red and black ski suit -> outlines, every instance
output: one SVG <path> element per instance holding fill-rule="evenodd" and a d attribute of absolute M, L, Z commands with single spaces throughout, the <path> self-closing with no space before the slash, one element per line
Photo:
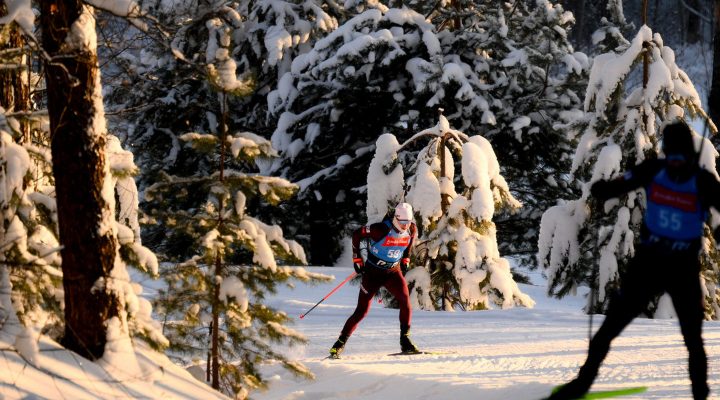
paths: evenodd
<path fill-rule="evenodd" d="M 354 331 L 362 319 L 368 314 L 373 297 L 383 285 L 395 298 L 399 304 L 399 318 L 402 332 L 407 332 L 410 326 L 412 312 L 409 297 L 409 292 L 403 273 L 407 269 L 411 250 L 417 235 L 416 225 L 412 223 L 405 234 L 393 227 L 391 220 L 387 219 L 382 222 L 364 226 L 354 231 L 352 238 L 353 260 L 356 265 L 361 265 L 362 279 L 356 309 L 346 322 L 341 333 L 341 337 L 349 337 Z M 391 247 L 396 251 L 403 249 L 401 257 L 395 262 L 388 262 L 374 254 L 373 248 L 380 250 Z M 367 255 L 365 259 L 362 258 L 365 249 L 367 249 Z"/>
<path fill-rule="evenodd" d="M 619 292 L 611 300 L 605 320 L 591 341 L 587 359 L 577 378 L 590 384 L 597 374 L 600 365 L 610 349 L 610 344 L 637 315 L 644 311 L 650 301 L 666 291 L 670 295 L 679 321 L 684 341 L 689 353 L 689 372 L 692 383 L 692 390 L 694 399 L 705 399 L 709 391 L 707 383 L 707 360 L 702 337 L 702 324 L 704 317 L 704 300 L 699 279 L 700 265 L 698 258 L 701 244 L 703 227 L 709 206 L 720 211 L 720 182 L 709 172 L 694 166 L 683 176 L 668 179 L 668 167 L 664 159 L 642 161 L 621 178 L 611 181 L 601 181 L 593 185 L 591 192 L 596 198 L 603 200 L 617 196 L 643 186 L 646 190 L 647 206 L 640 236 L 640 243 L 624 277 Z M 689 233 L 668 236 L 673 231 L 679 231 L 689 226 Z"/>

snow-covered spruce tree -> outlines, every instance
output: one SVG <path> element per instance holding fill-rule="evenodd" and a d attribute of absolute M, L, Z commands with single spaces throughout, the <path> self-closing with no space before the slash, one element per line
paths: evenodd
<path fill-rule="evenodd" d="M 323 262 L 332 262 L 339 250 L 337 243 L 349 223 L 364 220 L 361 207 L 364 197 L 365 176 L 363 172 L 370 161 L 372 147 L 379 134 L 408 119 L 407 103 L 415 98 L 412 86 L 413 73 L 423 67 L 414 65 L 431 57 L 435 62 L 442 63 L 440 43 L 433 26 L 421 15 L 409 9 L 390 9 L 379 7 L 367 10 L 353 17 L 317 43 L 311 51 L 296 58 L 280 87 L 268 97 L 274 100 L 270 110 L 278 116 L 277 128 L 272 136 L 273 145 L 280 151 L 281 156 L 268 171 L 278 172 L 301 185 L 301 192 L 293 207 L 310 210 L 309 221 L 297 221 L 298 230 L 311 237 L 310 251 L 314 260 L 316 254 L 327 257 Z M 459 67 L 451 70 L 457 74 Z"/>
<path fill-rule="evenodd" d="M 175 175 L 187 175 L 199 170 L 208 170 L 213 167 L 203 164 L 204 160 L 182 145 L 177 136 L 189 131 L 208 132 L 217 124 L 218 101 L 206 78 L 208 48 L 215 46 L 214 32 L 220 29 L 227 31 L 228 43 L 223 44 L 229 51 L 228 58 L 232 60 L 239 76 L 253 77 L 257 89 L 244 96 L 230 96 L 228 122 L 230 129 L 249 130 L 268 137 L 274 128 L 275 122 L 267 119 L 268 91 L 279 86 L 278 82 L 288 69 L 295 56 L 311 47 L 315 40 L 336 27 L 344 10 L 334 2 L 321 0 L 289 1 L 263 1 L 158 3 L 152 11 L 170 30 L 172 51 L 168 51 L 167 44 L 146 40 L 147 46 L 138 52 L 123 54 L 124 62 L 120 60 L 128 74 L 125 85 L 114 88 L 109 102 L 126 119 L 115 121 L 121 129 L 127 131 L 143 174 L 140 180 L 141 188 L 153 182 L 160 171 Z M 150 228 L 143 232 L 147 242 L 163 253 L 177 256 L 183 252 L 183 244 L 164 240 L 163 231 Z M 258 210 L 267 220 L 272 220 L 273 209 Z M 212 28 L 208 24 L 221 26 Z"/>
<path fill-rule="evenodd" d="M 497 220 L 503 250 L 517 254 L 534 254 L 541 214 L 558 199 L 577 194 L 565 173 L 570 165 L 575 138 L 579 131 L 575 123 L 582 110 L 582 94 L 587 84 L 590 62 L 585 54 L 575 51 L 569 40 L 569 32 L 575 21 L 573 15 L 554 2 L 546 0 L 499 2 L 482 25 L 489 34 L 485 48 L 495 56 L 490 71 L 493 97 L 498 99 L 504 105 L 495 113 L 496 124 L 482 133 L 492 144 L 502 162 L 503 175 L 512 183 L 512 190 L 525 207 L 515 215 L 504 215 Z M 468 134 L 476 133 L 465 129 Z"/>
<path fill-rule="evenodd" d="M 497 150 L 505 176 L 513 182 L 513 192 L 524 204 L 524 208 L 515 214 L 499 216 L 496 221 L 502 226 L 500 241 L 503 249 L 516 253 L 534 253 L 540 215 L 556 198 L 568 195 L 574 191 L 562 172 L 569 168 L 572 150 L 572 142 L 577 133 L 573 123 L 581 109 L 580 93 L 585 89 L 590 64 L 583 53 L 575 52 L 568 39 L 568 33 L 575 19 L 559 5 L 545 0 L 506 2 L 456 0 L 429 5 L 419 2 L 405 2 L 429 17 L 437 28 L 444 59 L 442 69 L 435 65 L 419 62 L 422 73 L 414 75 L 415 88 L 420 92 L 409 103 L 419 108 L 425 100 L 428 105 L 441 104 L 451 122 L 469 135 L 480 134 L 489 139 Z M 460 66 L 468 81 L 457 94 L 453 91 L 452 80 L 447 73 L 452 64 Z M 417 119 L 414 127 L 426 126 L 433 121 Z M 420 113 L 420 118 L 427 118 L 431 113 Z"/>
<path fill-rule="evenodd" d="M 406 274 L 414 306 L 432 310 L 452 310 L 458 307 L 467 310 L 487 309 L 497 305 L 506 308 L 518 305 L 533 307 L 534 301 L 520 291 L 513 278 L 508 261 L 500 256 L 496 240 L 496 230 L 492 218 L 497 209 L 517 210 L 521 205 L 510 193 L 490 143 L 481 136 L 469 136 L 451 128 L 443 115 L 435 127 L 419 132 L 401 146 L 392 134 L 382 135 L 377 142 L 375 156 L 368 174 L 368 193 L 383 193 L 383 188 L 403 186 L 402 166 L 398 162 L 398 152 L 402 152 L 404 147 L 419 143 L 424 144 L 416 162 L 408 167 L 408 190 L 405 200 L 413 205 L 421 232 L 413 257 L 415 266 Z M 397 201 L 398 194 L 368 197 L 368 214 L 373 210 L 380 211 Z M 455 179 L 455 162 L 461 165 L 461 179 Z"/>
<path fill-rule="evenodd" d="M 690 122 L 696 118 L 707 121 L 709 130 L 715 133 L 716 129 L 703 110 L 697 93 L 687 75 L 676 65 L 673 50 L 664 46 L 660 35 L 643 26 L 629 45 L 595 57 L 585 100 L 586 116 L 582 119 L 585 128 L 574 157 L 571 173 L 578 182 L 583 194 L 577 200 L 563 201 L 546 211 L 542 219 L 539 242 L 538 263 L 543 266 L 548 277 L 548 292 L 559 297 L 575 292 L 578 286 L 594 285 L 598 289 L 596 302 L 591 306 L 594 312 L 602 311 L 608 299 L 608 294 L 617 284 L 618 279 L 634 252 L 634 240 L 638 236 L 644 205 L 644 192 L 639 190 L 601 204 L 596 204 L 589 194 L 590 185 L 599 179 L 610 179 L 645 159 L 657 156 L 662 138 L 657 135 L 662 122 L 680 118 Z M 706 301 L 706 318 L 716 318 L 720 295 L 716 284 L 720 255 L 713 245 L 714 241 L 707 230 L 702 255 L 702 272 Z M 703 147 L 702 166 L 715 173 L 715 158 L 717 154 L 707 138 L 701 146 L 702 137 L 696 134 L 696 148 Z M 629 85 L 628 75 L 637 68 L 643 70 L 643 47 L 647 50 L 648 63 L 646 84 Z M 658 310 L 659 315 L 667 315 L 667 310 Z"/>
<path fill-rule="evenodd" d="M 2 166 L 0 177 L 0 209 L 2 213 L 2 224 L 0 228 L 0 268 L 7 279 L 4 283 L 3 294 L 8 296 L 12 303 L 3 305 L 0 329 L 18 336 L 19 342 L 18 348 L 27 359 L 34 361 L 33 353 L 37 352 L 36 342 L 41 330 L 46 329 L 58 337 L 63 319 L 62 308 L 63 296 L 55 204 L 55 199 L 51 197 L 52 187 L 34 185 L 32 181 L 33 158 L 26 148 L 15 141 L 13 134 L 21 135 L 14 127 L 19 127 L 19 123 L 13 118 L 6 118 L 4 110 L 0 108 L 0 158 Z"/>
<path fill-rule="evenodd" d="M 290 319 L 286 314 L 262 304 L 266 294 L 274 292 L 277 286 L 294 278 L 306 281 L 324 279 L 321 275 L 310 274 L 303 269 L 277 265 L 277 259 L 294 264 L 306 264 L 304 251 L 297 242 L 285 239 L 279 226 L 266 224 L 248 214 L 245 209 L 256 209 L 265 202 L 275 206 L 295 193 L 298 187 L 283 179 L 260 175 L 253 171 L 256 160 L 276 156 L 269 141 L 249 132 L 234 132 L 228 135 L 227 125 L 228 111 L 226 98 L 231 94 L 242 94 L 251 91 L 250 81 L 238 80 L 234 62 L 229 56 L 229 31 L 224 28 L 221 19 L 212 19 L 207 22 L 211 38 L 206 56 L 210 83 L 217 91 L 220 119 L 207 133 L 187 133 L 179 137 L 197 152 L 200 165 L 214 166 L 213 170 L 200 170 L 185 177 L 160 173 L 160 180 L 145 190 L 149 216 L 166 234 L 169 239 L 181 242 L 185 251 L 169 258 L 178 264 L 168 264 L 162 272 L 169 285 L 160 292 L 157 304 L 166 318 L 163 330 L 170 339 L 172 351 L 192 357 L 194 362 L 209 357 L 208 373 L 212 386 L 238 398 L 246 398 L 248 391 L 267 385 L 258 369 L 258 363 L 270 359 L 280 361 L 285 368 L 301 376 L 311 377 L 312 373 L 302 365 L 289 359 L 274 347 L 279 343 L 292 344 L 306 342 L 302 335 L 286 326 Z"/>
<path fill-rule="evenodd" d="M 559 197 L 567 196 L 574 191 L 562 171 L 566 171 L 570 164 L 573 140 L 578 131 L 573 124 L 581 108 L 580 94 L 585 87 L 589 68 L 588 58 L 582 53 L 574 51 L 567 37 L 575 19 L 558 4 L 545 0 L 505 2 L 475 2 L 459 0 L 435 8 L 430 17 L 435 24 L 453 32 L 445 54 L 456 53 L 469 65 L 484 85 L 479 88 L 481 94 L 494 105 L 492 114 L 484 113 L 481 123 L 471 116 L 456 117 L 449 105 L 442 105 L 449 113 L 448 119 L 469 135 L 481 134 L 492 142 L 501 160 L 504 174 L 513 184 L 513 192 L 525 205 L 519 213 L 499 216 L 496 222 L 502 227 L 500 239 L 503 249 L 515 253 L 534 253 L 538 222 L 542 212 Z"/>
<path fill-rule="evenodd" d="M 257 368 L 259 362 L 270 359 L 281 361 L 285 367 L 299 375 L 313 376 L 303 365 L 287 359 L 276 347 L 276 343 L 301 343 L 305 341 L 303 336 L 284 325 L 291 320 L 287 315 L 263 304 L 264 295 L 292 278 L 306 280 L 318 278 L 302 269 L 278 266 L 276 258 L 292 263 L 305 263 L 304 251 L 296 242 L 284 239 L 281 227 L 266 224 L 246 214 L 246 206 L 266 202 L 276 205 L 295 191 L 296 187 L 283 179 L 242 172 L 255 157 L 273 155 L 269 142 L 249 132 L 240 132 L 228 137 L 225 144 L 239 158 L 237 162 L 228 162 L 228 168 L 223 172 L 185 177 L 165 175 L 162 181 L 148 187 L 146 194 L 150 207 L 150 216 L 177 240 L 182 240 L 188 248 L 188 258 L 176 264 L 168 264 L 162 272 L 169 286 L 161 292 L 156 305 L 166 317 L 164 332 L 170 339 L 172 351 L 192 357 L 194 363 L 204 359 L 212 350 L 207 347 L 216 334 L 218 365 L 211 368 L 211 372 L 218 375 L 220 388 L 227 393 L 244 398 L 249 390 L 266 386 Z M 190 133 L 180 137 L 197 148 L 206 150 L 208 158 L 217 159 L 217 148 L 222 142 L 217 134 Z"/>
<path fill-rule="evenodd" d="M 632 23 L 628 23 L 625 17 L 622 0 L 609 0 L 606 5 L 607 17 L 601 17 L 600 26 L 592 35 L 592 42 L 594 46 L 594 50 L 597 54 L 601 54 L 612 51 L 618 48 L 623 48 L 629 45 L 629 43 L 623 34 L 636 30 Z"/>
<path fill-rule="evenodd" d="M 534 189 L 522 191 L 533 205 L 540 196 L 529 193 L 546 193 L 549 182 L 560 182 L 556 166 L 569 164 L 569 139 L 565 126 L 581 103 L 571 83 L 582 78 L 588 61 L 580 54 L 574 54 L 563 33 L 572 21 L 559 7 L 543 11 L 536 7 L 538 22 L 522 31 L 523 37 L 505 23 L 503 7 L 496 2 L 469 3 L 457 14 L 466 21 L 462 29 L 440 31 L 421 14 L 407 8 L 371 9 L 353 17 L 316 44 L 313 50 L 296 58 L 278 89 L 270 94 L 271 109 L 278 117 L 278 124 L 272 138 L 282 157 L 268 171 L 276 171 L 301 184 L 300 206 L 334 213 L 322 225 L 322 230 L 335 232 L 344 228 L 348 221 L 363 221 L 358 204 L 364 188 L 364 176 L 359 173 L 369 161 L 368 150 L 381 132 L 388 131 L 405 140 L 413 131 L 435 123 L 432 116 L 437 107 L 443 107 L 449 120 L 469 134 L 483 133 L 490 139 L 508 136 L 517 144 L 519 136 L 529 149 L 535 141 L 553 148 L 546 156 L 557 160 L 542 159 L 543 152 L 529 152 L 525 165 L 516 168 L 517 174 L 531 181 Z M 507 9 L 518 27 L 528 15 L 525 6 Z M 512 146 L 502 146 L 507 160 L 518 157 Z M 504 111 L 517 108 L 518 96 L 523 98 L 522 115 Z M 538 36 L 535 42 L 520 46 L 533 35 Z M 503 61 L 516 49 L 512 63 Z M 558 183 L 554 190 L 568 190 Z M 531 54 L 522 59 L 517 53 Z M 441 7 L 455 8 L 442 2 Z M 505 38 L 493 32 L 504 32 Z"/>
<path fill-rule="evenodd" d="M 239 124 L 250 128 L 264 136 L 269 136 L 274 128 L 274 120 L 267 118 L 268 106 L 274 103 L 274 99 L 268 97 L 269 93 L 282 85 L 282 79 L 290 70 L 290 66 L 295 57 L 312 49 L 315 42 L 334 30 L 347 14 L 344 6 L 334 1 L 318 0 L 285 1 L 280 0 L 240 1 L 234 8 L 243 18 L 243 27 L 237 55 L 239 70 L 252 72 L 257 82 L 256 90 L 250 95 L 242 99 L 237 99 L 232 118 Z"/>
<path fill-rule="evenodd" d="M 7 332 L 8 328 L 29 344 L 33 343 L 41 330 L 52 331 L 56 338 L 63 319 L 61 306 L 63 298 L 59 251 L 54 200 L 48 195 L 53 192 L 47 133 L 40 128 L 44 121 L 47 126 L 47 117 L 43 118 L 30 110 L 29 94 L 31 82 L 37 75 L 26 68 L 29 55 L 21 29 L 27 29 L 31 36 L 34 30 L 34 15 L 30 14 L 7 16 L 8 10 L 4 2 L 0 6 L 0 16 L 4 17 L 0 25 L 0 62 L 6 66 L 0 74 L 0 192 L 0 208 L 2 215 L 2 224 L 0 228 L 0 265 L 7 277 L 7 286 L 2 289 L 13 304 L 4 305 L 1 328 Z M 20 10 L 13 6 L 12 13 L 16 14 Z M 21 345 L 22 350 L 35 347 Z"/>

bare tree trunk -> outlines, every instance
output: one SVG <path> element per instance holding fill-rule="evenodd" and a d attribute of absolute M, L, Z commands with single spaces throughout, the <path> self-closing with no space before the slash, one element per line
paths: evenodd
<path fill-rule="evenodd" d="M 714 16 L 713 53 L 713 69 L 710 93 L 708 101 L 709 109 L 709 115 L 716 125 L 720 123 L 720 2 L 716 1 L 714 8 Z"/>
<path fill-rule="evenodd" d="M 53 60 L 45 65 L 51 134 L 51 148 L 56 189 L 60 243 L 65 247 L 61 250 L 65 303 L 65 330 L 62 342 L 68 348 L 89 359 L 97 359 L 103 355 L 106 342 L 106 321 L 119 315 L 119 302 L 117 296 L 105 289 L 105 285 L 113 268 L 117 245 L 108 220 L 112 214 L 109 202 L 103 195 L 103 185 L 106 173 L 104 113 L 99 92 L 100 81 L 96 50 L 86 46 L 88 35 L 94 35 L 94 22 L 84 13 L 82 0 L 42 0 L 40 4 L 43 48 Z M 77 24 L 81 19 L 92 25 Z M 80 32 L 84 33 L 83 40 L 77 40 Z"/>

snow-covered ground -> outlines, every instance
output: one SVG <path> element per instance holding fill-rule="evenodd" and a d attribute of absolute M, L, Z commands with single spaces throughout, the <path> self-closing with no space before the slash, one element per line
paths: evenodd
<path fill-rule="evenodd" d="M 554 386 L 572 378 L 586 355 L 588 319 L 580 310 L 585 302 L 583 295 L 559 300 L 546 298 L 543 278 L 534 272 L 530 277 L 536 285 L 521 285 L 521 290 L 534 298 L 536 308 L 453 313 L 414 311 L 412 337 L 421 348 L 444 353 L 435 355 L 387 356 L 399 350 L 397 312 L 376 303 L 349 342 L 341 360 L 323 359 L 354 307 L 358 286 L 347 284 L 302 320 L 297 319 L 294 327 L 310 339 L 308 346 L 289 349 L 291 355 L 309 366 L 316 375 L 314 382 L 293 378 L 278 366 L 270 365 L 263 368 L 272 385 L 268 391 L 250 394 L 256 400 L 380 399 L 384 400 L 427 399 L 535 400 L 544 396 Z M 0 399 L 206 399 L 223 397 L 162 356 L 146 349 L 137 352 L 144 374 L 133 379 L 116 380 L 113 372 L 78 357 L 45 338 L 40 343 L 39 368 L 31 367 L 13 348 L 12 338 L 0 331 Z M 593 388 L 599 390 L 643 385 L 650 387 L 647 393 L 628 397 L 638 399 L 690 399 L 686 354 L 676 321 L 636 319 L 616 342 Z M 294 290 L 284 288 L 268 302 L 296 317 L 308 309 L 353 271 L 349 268 L 310 267 L 312 271 L 335 275 L 335 282 L 311 286 L 299 283 Z M 704 336 L 710 364 L 710 384 L 715 393 L 711 398 L 720 398 L 720 322 L 706 322 Z M 594 328 L 598 327 L 602 317 L 595 317 Z"/>
<path fill-rule="evenodd" d="M 546 298 L 543 278 L 533 273 L 530 280 L 540 285 L 521 285 L 521 289 L 537 302 L 536 308 L 453 313 L 413 311 L 412 339 L 423 349 L 448 353 L 439 355 L 387 356 L 399 350 L 399 331 L 397 310 L 387 309 L 377 303 L 349 341 L 341 360 L 323 359 L 336 339 L 343 324 L 354 308 L 358 287 L 347 284 L 302 320 L 298 319 L 293 327 L 306 335 L 310 340 L 307 346 L 292 350 L 294 356 L 312 369 L 316 376 L 314 381 L 295 379 L 278 367 L 270 366 L 265 370 L 272 381 L 269 391 L 251 395 L 256 399 L 310 400 L 333 399 L 438 399 L 529 400 L 542 398 L 554 386 L 573 378 L 587 351 L 588 318 L 581 310 L 585 301 L 582 295 L 561 300 Z M 639 399 L 691 399 L 687 371 L 687 355 L 676 320 L 636 319 L 615 342 L 593 388 L 599 390 L 643 385 L 649 387 L 647 393 L 628 397 Z M 312 267 L 313 271 L 335 275 L 335 282 L 313 286 L 298 284 L 295 290 L 285 289 L 270 299 L 270 304 L 298 317 L 353 271 L 349 268 L 328 268 Z M 707 322 L 704 335 L 709 360 L 712 398 L 720 398 L 720 322 Z M 594 329 L 598 327 L 602 317 L 595 316 Z"/>
<path fill-rule="evenodd" d="M 165 356 L 146 348 L 136 348 L 136 357 L 142 371 L 138 376 L 129 376 L 115 367 L 91 362 L 63 348 L 57 343 L 43 336 L 38 344 L 39 352 L 36 360 L 32 364 L 27 362 L 15 348 L 14 338 L 5 331 L 0 330 L 0 400 L 31 399 L 73 400 L 90 399 L 227 399 L 194 377 L 182 368 L 174 364 Z"/>

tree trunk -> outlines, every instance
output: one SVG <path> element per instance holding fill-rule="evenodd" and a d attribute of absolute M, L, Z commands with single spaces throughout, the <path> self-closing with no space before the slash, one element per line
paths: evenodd
<path fill-rule="evenodd" d="M 714 10 L 714 24 L 713 47 L 713 69 L 710 93 L 708 101 L 709 109 L 709 115 L 716 125 L 720 123 L 720 2 L 715 1 Z"/>
<path fill-rule="evenodd" d="M 215 276 L 213 290 L 212 322 L 213 326 L 211 340 L 211 357 L 212 379 L 211 384 L 212 388 L 219 390 L 219 369 L 220 365 L 219 348 L 219 318 L 221 305 L 220 296 L 220 283 L 224 275 L 222 270 L 224 262 L 219 251 L 216 257 Z M 220 153 L 219 168 L 219 177 L 220 185 L 224 186 L 224 174 L 226 151 L 227 129 L 227 121 L 228 117 L 227 106 L 227 93 L 223 92 L 220 96 L 221 100 L 221 116 L 219 149 Z M 221 197 L 219 201 L 218 225 L 217 229 L 221 232 L 224 222 L 223 214 L 224 210 L 224 205 Z"/>
<path fill-rule="evenodd" d="M 211 362 L 210 366 L 211 372 L 211 387 L 217 390 L 219 389 L 219 330 L 220 286 L 217 278 L 221 277 L 222 262 L 219 253 L 216 257 L 215 273 L 216 279 L 215 278 L 212 293 L 212 313 L 211 346 Z"/>
<path fill-rule="evenodd" d="M 587 31 L 585 13 L 585 0 L 574 0 L 568 2 L 568 7 L 575 17 L 575 25 L 573 29 L 573 37 L 576 44 L 584 45 L 588 40 L 587 36 Z"/>
<path fill-rule="evenodd" d="M 105 322 L 119 315 L 119 302 L 117 295 L 106 289 L 106 284 L 114 264 L 117 243 L 111 228 L 112 212 L 109 199 L 103 196 L 103 186 L 107 170 L 104 150 L 106 139 L 96 48 L 89 48 L 88 43 L 94 42 L 94 21 L 88 12 L 84 13 L 82 0 L 45 0 L 40 2 L 42 39 L 44 49 L 54 61 L 45 64 L 51 134 L 51 148 L 56 189 L 60 243 L 64 246 L 61 252 L 65 301 L 65 329 L 62 345 L 91 360 L 102 357 L 107 339 Z M 80 31 L 83 35 L 82 40 L 77 37 Z M 66 40 L 70 34 L 74 40 Z"/>
<path fill-rule="evenodd" d="M 698 0 L 685 0 L 685 3 L 683 4 L 684 12 L 687 16 L 685 30 L 685 41 L 688 43 L 696 43 L 702 38 L 702 23 L 699 16 L 695 12 L 701 9 L 700 4 Z M 686 3 L 688 7 L 684 7 Z M 688 9 L 689 6 L 692 10 Z"/>
<path fill-rule="evenodd" d="M 308 200 L 309 219 L 310 245 L 310 261 L 311 265 L 333 265 L 335 260 L 332 258 L 331 243 L 336 239 L 331 231 L 328 210 L 330 206 L 325 198 L 327 192 L 324 189 L 325 185 L 320 184 L 313 192 Z"/>
<path fill-rule="evenodd" d="M 23 72 L 28 72 L 21 68 L 13 68 L 11 69 L 0 69 L 0 106 L 6 110 L 11 110 L 15 112 L 24 111 L 29 111 L 29 79 L 23 79 Z M 16 24 L 10 24 L 8 41 L 6 46 L 2 46 L 1 50 L 16 49 L 20 51 L 24 44 L 24 42 L 21 31 Z M 29 125 L 25 118 L 20 118 L 20 127 L 23 141 L 29 141 Z M 18 53 L 13 59 L 12 62 L 22 65 L 24 60 L 22 53 Z M 0 16 L 7 15 L 7 9 L 3 2 L 0 6 Z M 3 60 L 4 64 L 9 61 Z"/>

